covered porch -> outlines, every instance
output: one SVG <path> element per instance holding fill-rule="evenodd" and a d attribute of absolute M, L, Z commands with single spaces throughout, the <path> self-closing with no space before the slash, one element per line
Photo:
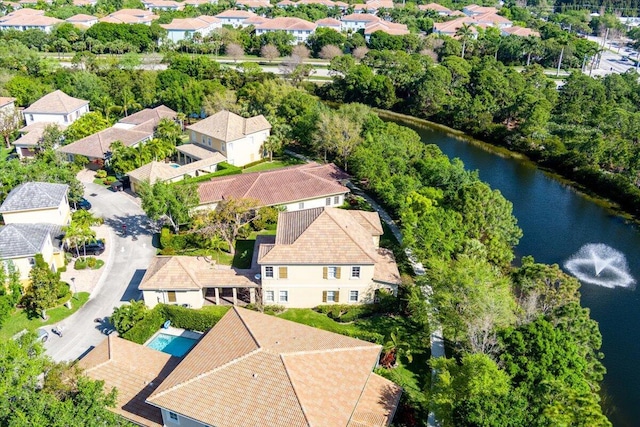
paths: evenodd
<path fill-rule="evenodd" d="M 255 304 L 256 300 L 256 294 L 258 291 L 258 287 L 238 287 L 220 286 L 218 287 L 212 287 L 204 289 L 204 305 L 222 305 L 245 306 L 249 304 Z"/>

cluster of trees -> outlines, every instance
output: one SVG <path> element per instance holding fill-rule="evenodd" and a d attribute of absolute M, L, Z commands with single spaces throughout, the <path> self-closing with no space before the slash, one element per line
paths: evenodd
<path fill-rule="evenodd" d="M 0 260 L 0 327 L 14 311 L 16 304 L 21 300 L 23 289 L 20 279 L 20 274 L 14 263 L 10 260 Z"/>
<path fill-rule="evenodd" d="M 103 390 L 104 382 L 92 380 L 83 375 L 77 365 L 65 363 L 55 363 L 45 356 L 43 346 L 35 341 L 33 334 L 27 334 L 19 339 L 0 342 L 0 369 L 3 373 L 0 379 L 0 388 L 6 397 L 0 402 L 0 425 L 37 425 L 78 427 L 117 426 L 127 426 L 131 424 L 107 408 L 115 407 L 116 399 L 115 389 L 106 394 Z"/>

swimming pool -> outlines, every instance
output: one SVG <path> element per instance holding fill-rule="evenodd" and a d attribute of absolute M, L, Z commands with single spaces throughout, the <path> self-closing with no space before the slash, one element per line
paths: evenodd
<path fill-rule="evenodd" d="M 173 163 L 168 164 L 171 166 L 169 167 L 175 168 L 179 168 L 180 166 L 179 164 Z"/>
<path fill-rule="evenodd" d="M 147 347 L 179 357 L 183 356 L 196 344 L 197 340 L 195 339 L 161 333 L 160 333 L 147 344 Z"/>

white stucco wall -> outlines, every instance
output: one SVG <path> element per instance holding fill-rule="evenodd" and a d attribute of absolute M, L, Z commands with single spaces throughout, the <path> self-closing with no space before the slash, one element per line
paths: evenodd
<path fill-rule="evenodd" d="M 328 207 L 326 206 L 336 207 L 341 206 L 344 202 L 345 193 L 337 195 L 304 200 L 282 205 L 281 206 L 285 208 L 285 210 L 289 212 L 320 207 Z M 327 199 L 329 199 L 330 203 L 327 203 Z M 336 196 L 338 199 L 336 203 Z"/>
<path fill-rule="evenodd" d="M 88 104 L 70 113 L 64 114 L 53 114 L 31 113 L 26 112 L 22 115 L 24 115 L 25 121 L 27 126 L 33 123 L 40 122 L 57 123 L 65 125 L 69 125 L 72 123 L 85 113 L 89 112 L 89 108 Z"/>
<path fill-rule="evenodd" d="M 201 290 L 196 290 L 182 291 L 176 290 L 176 301 L 170 303 L 167 292 L 169 291 L 143 290 L 143 298 L 145 303 L 149 308 L 153 308 L 159 303 L 180 305 L 185 304 L 189 304 L 192 308 L 197 309 L 201 308 L 204 302 L 203 291 Z"/>

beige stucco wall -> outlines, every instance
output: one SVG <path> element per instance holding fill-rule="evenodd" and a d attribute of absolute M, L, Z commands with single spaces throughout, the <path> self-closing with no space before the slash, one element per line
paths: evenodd
<path fill-rule="evenodd" d="M 176 291 L 176 302 L 169 302 L 167 291 L 144 290 L 143 293 L 143 298 L 145 303 L 149 308 L 153 308 L 159 303 L 183 305 L 181 304 L 190 304 L 191 308 L 197 309 L 201 308 L 204 302 L 203 292 L 202 290 L 180 291 Z"/>
<path fill-rule="evenodd" d="M 38 210 L 4 213 L 3 216 L 5 224 L 16 224 L 21 223 L 23 224 L 50 223 L 58 225 L 69 225 L 71 218 L 70 208 L 66 195 L 57 208 L 44 209 Z"/>
<path fill-rule="evenodd" d="M 289 307 L 308 308 L 330 302 L 323 302 L 323 291 L 340 291 L 338 304 L 345 304 L 368 303 L 373 302 L 374 291 L 380 287 L 373 282 L 374 265 L 360 265 L 360 278 L 351 278 L 351 265 L 341 265 L 341 279 L 323 279 L 323 265 L 301 265 L 287 266 L 288 278 L 282 280 L 278 276 L 280 266 L 274 265 L 274 278 L 267 278 L 265 272 L 266 265 L 261 266 L 263 302 L 267 304 L 281 304 Z M 279 301 L 279 293 L 282 289 L 288 291 L 288 303 Z M 358 301 L 349 301 L 350 290 L 355 290 L 359 292 Z M 275 302 L 266 302 L 266 291 L 274 291 Z"/>
<path fill-rule="evenodd" d="M 190 142 L 199 145 L 219 151 L 227 158 L 227 162 L 236 166 L 243 166 L 261 159 L 263 151 L 262 146 L 269 135 L 269 131 L 264 131 L 258 132 L 248 135 L 244 138 L 226 143 L 210 136 L 192 130 L 190 134 Z"/>
<path fill-rule="evenodd" d="M 64 266 L 64 254 L 56 250 L 55 252 L 50 238 L 47 238 L 41 252 L 44 260 L 49 266 L 53 266 L 53 269 L 56 270 Z M 34 255 L 18 258 L 13 258 L 11 259 L 19 272 L 21 282 L 26 286 L 29 282 L 29 274 L 31 270 L 31 266 L 29 259 L 35 257 L 35 254 Z"/>

